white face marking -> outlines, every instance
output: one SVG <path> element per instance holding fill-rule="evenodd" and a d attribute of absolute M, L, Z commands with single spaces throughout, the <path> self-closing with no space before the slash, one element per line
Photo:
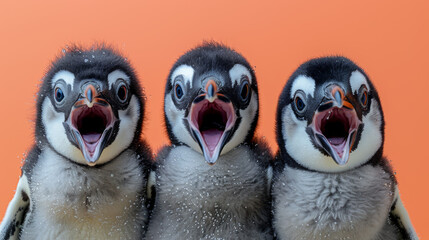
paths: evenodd
<path fill-rule="evenodd" d="M 182 75 L 184 80 L 184 86 L 187 86 L 187 83 L 189 83 L 191 88 L 192 88 L 192 83 L 194 73 L 194 69 L 191 66 L 187 65 L 179 65 L 181 66 L 177 67 L 171 75 L 171 80 L 170 78 L 171 85 L 174 85 L 174 81 L 176 77 Z"/>
<path fill-rule="evenodd" d="M 305 75 L 301 75 L 294 79 L 291 89 L 291 98 L 295 95 L 296 91 L 300 90 L 304 92 L 307 95 L 314 97 L 315 91 L 315 80 L 310 77 L 304 76 Z"/>
<path fill-rule="evenodd" d="M 291 108 L 291 104 L 282 109 L 282 133 L 285 143 L 285 147 L 289 154 L 293 158 L 299 163 L 307 168 L 324 172 L 340 172 L 352 169 L 366 162 L 372 157 L 382 144 L 382 136 L 380 130 L 382 121 L 378 103 L 376 101 L 372 101 L 370 112 L 361 119 L 364 125 L 357 149 L 351 152 L 347 164 L 343 165 L 336 164 L 332 158 L 323 154 L 317 149 L 313 145 L 309 136 L 306 131 L 307 123 L 306 121 L 297 119 Z"/>
<path fill-rule="evenodd" d="M 172 98 L 172 94 L 168 93 L 165 98 L 165 104 L 164 110 L 166 114 L 169 123 L 170 123 L 173 134 L 179 141 L 185 143 L 196 151 L 202 154 L 200 147 L 196 141 L 192 137 L 188 132 L 182 120 L 185 119 L 185 110 L 178 110 L 174 104 Z"/>
<path fill-rule="evenodd" d="M 241 83 L 241 79 L 242 75 L 246 75 L 248 77 L 250 85 L 252 82 L 252 77 L 248 69 L 244 66 L 240 64 L 236 64 L 230 69 L 229 74 L 230 78 L 232 81 L 232 86 L 238 85 Z"/>
<path fill-rule="evenodd" d="M 128 75 L 126 75 L 123 71 L 119 70 L 116 70 L 108 74 L 108 80 L 109 90 L 111 89 L 114 83 L 116 83 L 117 79 L 121 78 L 121 79 L 125 80 L 129 85 L 130 83 L 130 79 Z"/>
<path fill-rule="evenodd" d="M 70 72 L 65 70 L 62 70 L 58 72 L 53 76 L 51 85 L 52 89 L 55 85 L 57 81 L 61 79 L 65 81 L 66 84 L 71 86 L 71 90 L 73 91 L 73 86 L 75 78 L 75 76 L 74 74 Z"/>
<path fill-rule="evenodd" d="M 66 157 L 82 164 L 86 164 L 86 161 L 83 156 L 82 152 L 69 141 L 67 137 L 63 123 L 65 120 L 65 113 L 56 112 L 54 107 L 48 97 L 43 101 L 42 110 L 42 122 L 44 126 L 46 133 L 46 137 L 48 141 L 55 150 Z"/>
<path fill-rule="evenodd" d="M 137 96 L 132 96 L 129 103 L 128 107 L 124 110 L 119 110 L 118 113 L 120 121 L 119 130 L 114 142 L 104 149 L 99 159 L 96 163 L 101 164 L 107 162 L 111 160 L 117 156 L 125 149 L 129 146 L 134 138 L 140 116 L 140 111 L 139 113 L 140 106 L 139 102 L 136 97 Z"/>
<path fill-rule="evenodd" d="M 45 128 L 47 140 L 56 151 L 62 155 L 76 162 L 83 164 L 87 164 L 87 162 L 83 156 L 82 152 L 68 140 L 63 123 L 65 120 L 66 122 L 64 113 L 60 113 L 56 112 L 50 100 L 46 98 L 43 103 L 42 112 L 42 121 Z M 127 109 L 119 111 L 119 118 L 121 121 L 119 127 L 119 131 L 114 142 L 104 149 L 100 157 L 95 164 L 101 164 L 110 161 L 130 145 L 133 139 L 140 115 L 139 112 L 139 104 L 136 97 L 133 95 L 127 108 Z"/>
<path fill-rule="evenodd" d="M 252 93 L 250 102 L 247 108 L 243 110 L 240 110 L 241 120 L 240 124 L 236 131 L 235 131 L 233 136 L 224 147 L 220 155 L 222 155 L 228 152 L 240 144 L 243 143 L 250 130 L 252 122 L 254 121 L 258 107 L 258 97 L 256 93 L 252 90 Z"/>
<path fill-rule="evenodd" d="M 352 91 L 355 95 L 357 93 L 362 85 L 365 85 L 368 91 L 370 91 L 369 85 L 365 77 L 362 73 L 357 70 L 353 72 L 352 73 L 349 80 Z"/>

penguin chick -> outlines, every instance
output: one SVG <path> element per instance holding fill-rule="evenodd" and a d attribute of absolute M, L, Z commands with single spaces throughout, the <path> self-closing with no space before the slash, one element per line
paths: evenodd
<path fill-rule="evenodd" d="M 275 164 L 272 190 L 273 204 L 273 224 L 277 238 L 282 239 L 417 239 L 407 213 L 399 197 L 396 179 L 388 160 L 383 157 L 384 127 L 384 119 L 379 97 L 375 88 L 364 71 L 351 61 L 343 57 L 325 57 L 308 61 L 299 67 L 289 79 L 280 96 L 277 111 L 276 127 L 279 150 Z"/>
<path fill-rule="evenodd" d="M 147 239 L 272 239 L 270 227 L 269 164 L 271 154 L 266 144 L 253 137 L 258 118 L 258 89 L 254 72 L 250 65 L 240 54 L 225 46 L 215 43 L 206 43 L 184 54 L 174 65 L 167 80 L 164 103 L 165 123 L 172 145 L 164 148 L 158 155 L 156 164 L 156 195 L 155 204 L 147 235 Z"/>
<path fill-rule="evenodd" d="M 0 239 L 141 239 L 144 235 L 146 222 L 148 217 L 145 201 L 147 178 L 149 174 L 150 150 L 148 146 L 140 137 L 144 115 L 144 100 L 138 80 L 133 69 L 127 60 L 107 46 L 97 46 L 87 50 L 74 46 L 66 51 L 53 62 L 44 78 L 38 94 L 35 136 L 36 141 L 24 163 L 15 196 L 10 203 L 0 228 Z"/>

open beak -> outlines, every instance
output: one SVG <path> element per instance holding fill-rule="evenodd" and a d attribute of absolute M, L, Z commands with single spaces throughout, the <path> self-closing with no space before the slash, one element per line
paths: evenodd
<path fill-rule="evenodd" d="M 337 164 L 342 165 L 346 164 L 349 158 L 349 155 L 355 143 L 358 128 L 361 123 L 353 106 L 347 99 L 342 89 L 338 86 L 333 86 L 329 91 L 330 99 L 321 103 L 313 118 L 312 124 L 309 126 L 312 128 L 316 142 L 323 149 L 332 157 Z"/>
<path fill-rule="evenodd" d="M 187 119 L 191 127 L 194 139 L 198 142 L 204 155 L 206 161 L 211 165 L 215 163 L 219 156 L 223 148 L 229 139 L 237 118 L 232 103 L 228 98 L 222 94 L 218 93 L 218 88 L 214 80 L 209 80 L 204 89 L 204 93 L 196 97 L 191 105 L 190 112 Z"/>
<path fill-rule="evenodd" d="M 85 87 L 83 96 L 74 104 L 69 118 L 66 123 L 70 128 L 75 141 L 87 162 L 87 165 L 94 166 L 99 158 L 111 135 L 114 124 L 117 119 L 114 115 L 110 105 L 107 101 L 98 94 L 96 88 L 90 84 Z"/>

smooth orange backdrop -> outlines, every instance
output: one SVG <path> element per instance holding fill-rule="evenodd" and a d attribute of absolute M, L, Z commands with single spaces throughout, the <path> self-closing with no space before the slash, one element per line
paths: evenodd
<path fill-rule="evenodd" d="M 144 134 L 154 150 L 167 143 L 162 116 L 162 102 L 165 82 L 169 69 L 177 58 L 187 50 L 205 40 L 215 40 L 225 43 L 243 54 L 255 68 L 260 88 L 261 109 L 258 135 L 266 137 L 275 151 L 274 119 L 278 96 L 290 74 L 304 61 L 312 57 L 341 54 L 353 59 L 367 72 L 377 88 L 381 97 L 386 121 L 385 155 L 390 159 L 397 173 L 401 194 L 416 229 L 422 239 L 429 238 L 429 231 L 426 220 L 429 213 L 428 197 L 429 171 L 428 137 L 429 137 L 427 96 L 429 89 L 429 30 L 429 5 L 427 1 L 374 1 L 370 0 L 352 1 L 335 0 L 277 1 L 233 1 L 227 0 L 205 1 L 198 0 L 168 1 L 101 1 L 72 0 L 28 1 L 1 1 L 0 6 L 0 162 L 0 217 L 13 195 L 17 183 L 24 154 L 32 146 L 33 140 L 35 109 L 35 96 L 39 82 L 52 60 L 68 43 L 80 43 L 87 46 L 96 41 L 111 43 L 130 59 L 138 74 L 147 96 L 147 107 Z"/>

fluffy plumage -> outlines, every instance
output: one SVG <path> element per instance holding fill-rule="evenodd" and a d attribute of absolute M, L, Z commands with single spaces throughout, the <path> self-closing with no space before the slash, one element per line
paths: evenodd
<path fill-rule="evenodd" d="M 196 48 L 188 52 L 175 63 L 167 80 L 164 105 L 167 130 L 173 145 L 164 148 L 157 156 L 156 169 L 156 200 L 147 235 L 147 239 L 271 239 L 270 216 L 269 175 L 270 171 L 268 165 L 271 158 L 271 154 L 266 144 L 253 136 L 258 117 L 258 95 L 256 78 L 252 69 L 246 60 L 232 49 L 215 43 L 209 43 Z"/>
<path fill-rule="evenodd" d="M 55 60 L 44 78 L 38 94 L 35 136 L 36 142 L 24 163 L 16 194 L 9 206 L 0 228 L 0 236 L 5 239 L 138 239 L 143 237 L 148 216 L 146 206 L 146 186 L 150 168 L 151 156 L 149 147 L 140 137 L 144 115 L 144 99 L 136 76 L 130 64 L 110 47 L 98 46 L 91 49 L 71 47 Z"/>
<path fill-rule="evenodd" d="M 342 57 L 326 57 L 308 61 L 299 67 L 289 79 L 279 99 L 276 128 L 279 148 L 275 163 L 272 189 L 273 205 L 273 225 L 278 239 L 417 239 L 408 216 L 399 197 L 396 179 L 388 160 L 382 157 L 384 137 L 384 120 L 379 98 L 375 88 L 364 71 L 351 61 Z"/>

